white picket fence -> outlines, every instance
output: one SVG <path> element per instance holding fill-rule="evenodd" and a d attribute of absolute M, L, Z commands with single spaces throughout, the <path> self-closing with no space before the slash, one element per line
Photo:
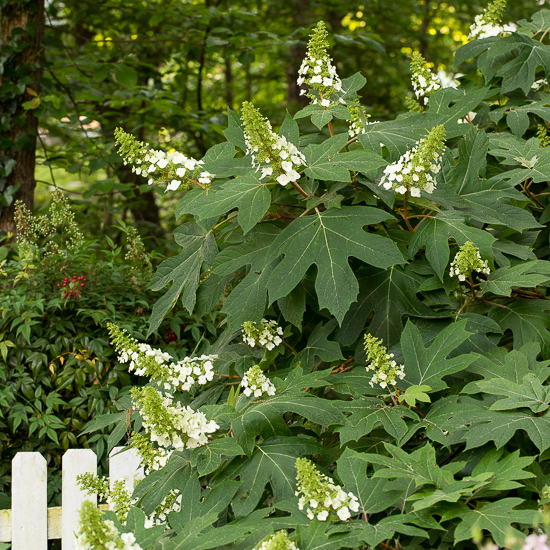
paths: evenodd
<path fill-rule="evenodd" d="M 47 550 L 48 539 L 62 539 L 62 550 L 74 550 L 76 546 L 75 532 L 78 527 L 79 511 L 83 502 L 87 499 L 97 505 L 97 497 L 86 496 L 79 488 L 76 479 L 78 475 L 86 473 L 97 473 L 97 457 L 91 449 L 67 450 L 62 459 L 62 506 L 47 508 L 47 468 L 45 458 L 38 452 L 18 452 L 12 462 L 12 491 L 11 510 L 0 510 L 0 542 L 11 542 L 13 550 Z M 140 461 L 134 449 L 129 449 L 122 452 L 123 447 L 117 447 L 112 450 L 109 460 L 109 477 L 111 488 L 117 480 L 125 479 L 129 490 L 133 491 L 132 480 L 140 470 Z"/>

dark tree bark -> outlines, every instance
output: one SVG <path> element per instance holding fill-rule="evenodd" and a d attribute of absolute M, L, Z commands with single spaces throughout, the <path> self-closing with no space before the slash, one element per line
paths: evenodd
<path fill-rule="evenodd" d="M 37 183 L 34 176 L 38 125 L 38 119 L 33 108 L 26 110 L 22 105 L 26 102 L 34 102 L 33 107 L 38 107 L 41 86 L 44 32 L 44 0 L 29 0 L 25 2 L 11 1 L 4 6 L 0 14 L 0 52 L 8 57 L 4 64 L 4 73 L 0 75 L 0 112 L 2 116 L 0 124 L 0 231 L 15 233 L 14 206 L 15 200 L 21 200 L 32 211 L 34 207 L 34 191 Z"/>

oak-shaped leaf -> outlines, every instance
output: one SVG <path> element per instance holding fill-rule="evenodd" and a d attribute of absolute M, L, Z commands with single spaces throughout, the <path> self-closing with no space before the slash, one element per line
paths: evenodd
<path fill-rule="evenodd" d="M 523 533 L 512 527 L 512 523 L 524 523 L 532 525 L 537 512 L 536 510 L 516 510 L 514 509 L 525 501 L 521 498 L 506 498 L 491 502 L 480 503 L 476 509 L 465 511 L 461 516 L 461 520 L 455 530 L 455 543 L 465 540 L 471 539 L 473 532 L 484 530 L 488 531 L 498 545 L 505 546 L 509 536 L 515 536 L 522 539 L 526 536 Z"/>
<path fill-rule="evenodd" d="M 546 411 L 541 417 L 530 412 L 522 411 L 511 412 L 484 410 L 480 408 L 479 412 L 472 418 L 472 424 L 466 436 L 467 449 L 483 446 L 490 441 L 494 442 L 498 450 L 508 443 L 517 430 L 524 430 L 534 445 L 542 452 L 550 447 L 550 412 Z"/>
<path fill-rule="evenodd" d="M 387 165 L 387 161 L 379 154 L 361 149 L 348 152 L 338 153 L 348 142 L 348 134 L 339 134 L 318 145 L 312 144 L 304 149 L 304 153 L 307 163 L 305 174 L 312 178 L 328 181 L 351 182 L 350 170 L 365 173 Z"/>
<path fill-rule="evenodd" d="M 398 440 L 407 432 L 407 425 L 404 418 L 418 419 L 418 415 L 413 411 L 406 407 L 400 405 L 391 407 L 387 406 L 379 399 L 367 398 L 364 398 L 355 400 L 342 402 L 340 409 L 346 412 L 351 412 L 344 426 L 339 427 L 335 429 L 340 435 L 340 444 L 343 445 L 349 441 L 357 441 L 362 437 L 369 434 L 377 425 L 381 424 L 384 430 L 392 437 Z"/>
<path fill-rule="evenodd" d="M 533 288 L 539 285 L 546 283 L 550 280 L 550 262 L 539 260 L 534 261 L 524 262 L 517 265 L 507 267 L 503 267 L 493 272 L 488 276 L 487 280 L 482 282 L 481 287 L 480 296 L 488 292 L 501 296 L 510 296 L 513 288 Z"/>
<path fill-rule="evenodd" d="M 187 223 L 177 228 L 174 233 L 175 242 L 184 248 L 177 256 L 166 259 L 160 264 L 150 284 L 151 290 L 160 290 L 171 284 L 170 288 L 155 302 L 149 322 L 148 336 L 158 328 L 167 312 L 173 307 L 181 294 L 182 304 L 189 313 L 193 311 L 196 299 L 196 293 L 202 268 L 211 265 L 218 251 L 214 236 L 210 232 L 205 230 L 195 223 Z"/>
<path fill-rule="evenodd" d="M 403 262 L 403 256 L 395 244 L 389 239 L 363 231 L 364 226 L 378 223 L 394 217 L 379 209 L 360 206 L 345 206 L 340 209 L 331 209 L 295 219 L 285 228 L 272 245 L 271 254 L 275 256 L 283 254 L 284 258 L 274 269 L 267 283 L 270 303 L 288 294 L 300 282 L 311 265 L 316 264 L 318 270 L 315 285 L 320 308 L 326 308 L 341 322 L 351 303 L 356 299 L 359 288 L 357 280 L 348 262 L 348 257 L 353 256 L 368 264 L 384 268 Z"/>
<path fill-rule="evenodd" d="M 271 203 L 271 194 L 267 186 L 260 181 L 254 174 L 233 179 L 221 185 L 216 185 L 209 189 L 194 189 L 185 194 L 176 208 L 176 217 L 180 218 L 184 214 L 192 214 L 199 220 L 215 218 L 225 214 L 234 208 L 238 208 L 238 214 L 237 219 L 245 234 L 254 227 L 267 211 Z"/>
<path fill-rule="evenodd" d="M 536 79 L 536 71 L 541 65 L 546 71 L 550 71 L 550 47 L 525 35 L 516 33 L 510 35 L 492 43 L 488 51 L 478 59 L 478 67 L 488 83 L 495 76 L 502 77 L 502 93 L 506 94 L 519 88 L 527 95 Z"/>
<path fill-rule="evenodd" d="M 292 367 L 300 364 L 305 373 L 310 372 L 314 366 L 315 357 L 318 357 L 321 361 L 328 362 L 344 359 L 338 343 L 333 341 L 328 341 L 328 336 L 333 332 L 337 325 L 336 319 L 332 319 L 326 323 L 321 322 L 312 331 L 305 348 L 299 351 L 292 363 Z"/>
<path fill-rule="evenodd" d="M 490 406 L 490 410 L 495 410 L 500 411 L 524 408 L 528 408 L 534 413 L 542 413 L 550 408 L 550 387 L 543 386 L 537 377 L 535 373 L 529 373 L 524 376 L 521 384 L 502 379 L 488 379 L 476 382 L 475 384 L 480 391 L 492 395 L 505 396 L 505 399 L 500 399 Z"/>
<path fill-rule="evenodd" d="M 246 516 L 254 510 L 260 499 L 268 483 L 270 484 L 275 502 L 294 497 L 296 486 L 296 459 L 301 456 L 322 453 L 322 447 L 317 443 L 304 438 L 290 437 L 278 437 L 255 446 L 253 456 L 242 458 L 242 463 L 235 473 L 239 475 L 242 482 L 232 504 L 233 510 L 237 516 Z"/>
<path fill-rule="evenodd" d="M 433 391 L 438 391 L 448 386 L 443 380 L 444 376 L 456 373 L 465 369 L 478 357 L 474 354 L 463 354 L 450 358 L 446 357 L 472 334 L 465 329 L 467 321 L 463 320 L 449 325 L 442 330 L 428 348 L 424 347 L 420 331 L 410 320 L 406 325 L 401 337 L 401 348 L 404 359 L 405 371 L 404 383 L 408 385 L 429 385 Z"/>
<path fill-rule="evenodd" d="M 359 336 L 363 330 L 367 317 L 373 311 L 374 315 L 369 325 L 369 333 L 383 340 L 385 345 L 389 347 L 397 342 L 402 331 L 402 317 L 407 314 L 425 317 L 433 317 L 433 312 L 429 307 L 419 300 L 416 294 L 422 282 L 423 277 L 415 273 L 408 267 L 393 266 L 388 269 L 382 270 L 371 268 L 360 271 L 359 286 L 359 294 L 356 302 L 352 304 L 343 321 L 336 339 L 343 345 L 351 345 Z"/>
<path fill-rule="evenodd" d="M 550 318 L 548 312 L 550 309 L 550 303 L 546 300 L 517 299 L 503 307 L 496 307 L 489 311 L 489 316 L 498 323 L 502 330 L 511 330 L 514 338 L 514 346 L 516 349 L 530 342 L 538 342 L 541 347 L 544 358 L 550 357 Z"/>
<path fill-rule="evenodd" d="M 496 239 L 488 232 L 468 224 L 466 214 L 452 210 L 441 212 L 421 224 L 412 236 L 409 247 L 409 252 L 413 257 L 419 249 L 424 247 L 426 251 L 426 257 L 441 281 L 448 265 L 450 252 L 449 245 L 449 238 L 453 238 L 460 247 L 470 240 L 479 250 L 484 259 L 493 258 L 492 246 Z"/>

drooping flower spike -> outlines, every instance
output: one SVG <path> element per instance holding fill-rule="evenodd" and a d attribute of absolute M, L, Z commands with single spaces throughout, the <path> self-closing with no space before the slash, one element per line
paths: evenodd
<path fill-rule="evenodd" d="M 119 153 L 123 158 L 124 164 L 132 166 L 132 172 L 147 178 L 149 186 L 155 182 L 166 184 L 166 191 L 174 191 L 180 188 L 189 189 L 194 185 L 209 188 L 212 182 L 214 175 L 202 169 L 203 161 L 198 161 L 179 152 L 166 153 L 159 150 L 149 149 L 147 143 L 140 142 L 119 127 L 115 131 L 115 139 L 119 147 Z"/>

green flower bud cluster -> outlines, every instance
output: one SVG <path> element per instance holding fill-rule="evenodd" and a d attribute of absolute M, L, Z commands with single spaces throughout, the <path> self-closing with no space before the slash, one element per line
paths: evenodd
<path fill-rule="evenodd" d="M 339 485 L 335 485 L 333 479 L 320 473 L 312 462 L 305 458 L 298 458 L 296 462 L 298 491 L 294 494 L 298 497 L 301 493 L 298 505 L 301 511 L 307 506 L 306 513 L 310 520 L 316 519 L 322 521 L 339 519 L 345 521 L 351 517 L 351 512 L 359 512 L 359 503 L 357 497 L 351 492 L 346 494 Z"/>
<path fill-rule="evenodd" d="M 396 386 L 398 378 L 402 380 L 405 376 L 403 365 L 399 365 L 393 360 L 394 354 L 388 354 L 386 347 L 382 345 L 382 340 L 378 339 L 368 333 L 364 338 L 364 348 L 366 352 L 368 365 L 366 367 L 366 371 L 375 371 L 369 383 L 372 388 L 375 384 L 379 384 L 381 388 L 385 388 L 389 386 Z"/>
<path fill-rule="evenodd" d="M 180 188 L 189 189 L 194 185 L 206 188 L 211 186 L 212 180 L 215 176 L 201 168 L 203 161 L 198 161 L 179 152 L 165 152 L 148 148 L 149 144 L 137 141 L 131 134 L 125 132 L 120 128 L 116 128 L 114 135 L 119 148 L 119 153 L 124 160 L 124 165 L 132 165 L 132 172 L 148 178 L 148 185 L 154 184 L 156 177 L 157 183 L 166 184 L 166 191 L 174 191 Z"/>
<path fill-rule="evenodd" d="M 253 365 L 245 374 L 241 382 L 241 387 L 244 388 L 243 393 L 246 396 L 261 397 L 265 395 L 271 396 L 275 395 L 276 390 L 274 385 L 272 383 L 265 375 L 259 366 L 260 365 Z"/>
<path fill-rule="evenodd" d="M 261 178 L 275 175 L 276 181 L 284 186 L 291 182 L 297 181 L 301 177 L 296 168 L 306 164 L 305 157 L 294 144 L 288 142 L 284 136 L 280 136 L 273 132 L 271 124 L 268 119 L 263 117 L 258 109 L 250 102 L 245 101 L 242 105 L 241 117 L 243 122 L 247 154 L 251 157 L 253 166 L 257 166 L 257 170 L 261 169 Z"/>
<path fill-rule="evenodd" d="M 404 194 L 409 190 L 412 197 L 421 197 L 421 190 L 431 194 L 436 186 L 435 176 L 441 168 L 442 151 L 445 145 L 445 130 L 442 124 L 432 129 L 426 138 L 419 140 L 415 146 L 404 154 L 395 162 L 387 166 L 384 170 L 384 175 L 379 184 L 388 190 L 393 189 L 396 193 Z"/>
<path fill-rule="evenodd" d="M 370 114 L 365 113 L 365 108 L 361 105 L 357 103 L 352 103 L 347 105 L 351 116 L 349 130 L 348 130 L 350 138 L 366 133 L 367 129 L 367 126 L 378 124 L 380 121 L 375 121 L 369 122 Z"/>
<path fill-rule="evenodd" d="M 342 91 L 342 83 L 337 74 L 336 70 L 328 53 L 329 46 L 328 35 L 324 22 L 320 21 L 314 30 L 309 41 L 307 54 L 301 65 L 297 82 L 298 86 L 302 86 L 305 83 L 317 92 L 318 98 L 315 94 L 309 93 L 304 89 L 300 91 L 300 95 L 305 95 L 312 100 L 313 104 L 320 104 L 322 107 L 327 108 L 338 102 L 331 101 L 331 96 Z M 343 99 L 339 102 L 345 103 Z"/>
<path fill-rule="evenodd" d="M 175 403 L 170 395 L 163 396 L 158 390 L 151 386 L 144 387 L 132 387 L 131 392 L 132 399 L 143 419 L 143 427 L 150 436 L 151 441 L 156 442 L 159 446 L 180 451 L 185 448 L 192 449 L 207 443 L 208 439 L 207 434 L 214 433 L 219 427 L 217 423 L 213 421 L 209 422 L 203 413 L 193 411 L 190 407 Z"/>
<path fill-rule="evenodd" d="M 464 245 L 460 247 L 451 265 L 449 274 L 451 277 L 456 276 L 458 277 L 459 281 L 465 281 L 474 271 L 483 273 L 487 275 L 491 272 L 487 261 L 481 259 L 481 255 L 479 250 L 471 241 L 467 241 Z"/>
<path fill-rule="evenodd" d="M 260 544 L 254 547 L 254 550 L 298 550 L 298 549 L 294 542 L 289 539 L 286 531 L 279 531 Z"/>
<path fill-rule="evenodd" d="M 132 500 L 131 493 L 127 490 L 125 481 L 121 479 L 116 481 L 113 485 L 113 489 L 110 488 L 109 480 L 105 477 L 100 477 L 91 473 L 86 473 L 77 476 L 77 482 L 82 490 L 88 495 L 92 495 L 96 494 L 100 500 L 106 501 L 111 510 L 115 512 L 119 521 L 125 521 L 131 505 L 136 503 L 137 499 Z M 134 479 L 134 485 L 142 479 L 142 476 Z"/>
<path fill-rule="evenodd" d="M 33 250 L 39 246 L 39 240 L 44 239 L 44 255 L 49 256 L 59 253 L 63 250 L 65 254 L 76 249 L 84 243 L 84 236 L 80 231 L 73 212 L 70 207 L 67 197 L 57 189 L 53 194 L 47 213 L 40 216 L 34 216 L 21 201 L 15 201 L 15 218 L 20 256 L 33 255 Z M 63 242 L 61 247 L 54 239 L 60 236 Z"/>
<path fill-rule="evenodd" d="M 282 341 L 283 329 L 273 320 L 268 320 L 264 318 L 258 327 L 256 323 L 248 321 L 243 324 L 243 341 L 251 347 L 255 347 L 256 345 L 265 346 L 267 350 L 271 350 L 283 342 Z"/>
<path fill-rule="evenodd" d="M 133 533 L 119 533 L 112 520 L 103 520 L 99 509 L 91 502 L 85 501 L 80 510 L 80 518 L 79 529 L 76 534 L 76 550 L 143 550 L 137 543 Z"/>
<path fill-rule="evenodd" d="M 421 105 L 427 105 L 429 97 L 432 93 L 441 88 L 441 83 L 438 77 L 432 73 L 426 61 L 418 51 L 414 51 L 412 56 L 411 65 L 410 65 L 412 74 L 411 79 L 415 94 Z"/>

